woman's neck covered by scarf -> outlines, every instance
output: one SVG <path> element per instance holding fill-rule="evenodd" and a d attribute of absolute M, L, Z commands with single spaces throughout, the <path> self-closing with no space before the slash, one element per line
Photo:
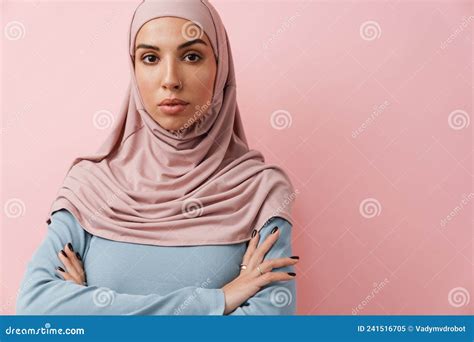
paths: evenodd
<path fill-rule="evenodd" d="M 225 28 L 216 10 L 207 0 L 154 0 L 142 2 L 135 11 L 129 30 L 129 61 L 131 80 L 114 129 L 96 153 L 74 159 L 48 213 L 48 220 L 53 212 L 65 208 L 73 214 L 85 230 L 94 235 L 117 241 L 166 246 L 179 246 L 238 243 L 249 240 L 253 229 L 259 230 L 272 216 L 281 216 L 292 223 L 291 209 L 295 194 L 291 181 L 279 166 L 267 164 L 259 151 L 249 149 L 243 127 L 237 102 L 235 77 L 232 53 Z M 179 130 L 166 130 L 157 123 L 145 109 L 137 86 L 133 64 L 135 38 L 140 28 L 150 20 L 167 16 L 185 18 L 202 28 L 211 42 L 217 61 L 217 70 L 212 101 L 201 108 L 196 108 L 197 118 Z"/>

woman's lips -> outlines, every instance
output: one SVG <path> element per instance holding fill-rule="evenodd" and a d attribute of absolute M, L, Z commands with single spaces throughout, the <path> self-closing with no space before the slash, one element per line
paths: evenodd
<path fill-rule="evenodd" d="M 185 110 L 188 104 L 176 104 L 174 105 L 159 105 L 160 110 L 164 113 L 168 115 L 172 115 L 177 114 Z"/>

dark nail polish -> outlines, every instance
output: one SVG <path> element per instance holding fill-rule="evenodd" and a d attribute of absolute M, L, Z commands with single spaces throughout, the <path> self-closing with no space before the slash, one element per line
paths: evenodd
<path fill-rule="evenodd" d="M 65 271 L 62 267 L 58 266 L 57 269 L 62 272 L 66 272 Z"/>
<path fill-rule="evenodd" d="M 252 231 L 252 235 L 251 236 L 252 238 L 256 236 L 257 232 L 255 229 Z"/>
<path fill-rule="evenodd" d="M 82 259 L 79 253 L 77 251 L 76 253 L 76 257 L 80 260 L 82 261 Z"/>
<path fill-rule="evenodd" d="M 295 259 L 299 259 L 299 256 L 292 256 L 289 258 Z"/>
<path fill-rule="evenodd" d="M 67 255 L 64 250 L 61 250 L 61 252 L 63 255 L 63 256 L 67 258 Z"/>
<path fill-rule="evenodd" d="M 67 245 L 71 252 L 74 252 L 73 247 L 71 243 L 68 243 Z"/>
<path fill-rule="evenodd" d="M 271 232 L 271 234 L 274 234 L 278 229 L 278 227 L 274 227 Z"/>
<path fill-rule="evenodd" d="M 296 273 L 292 272 L 287 272 L 288 274 L 289 275 L 294 277 L 295 275 L 296 277 Z"/>

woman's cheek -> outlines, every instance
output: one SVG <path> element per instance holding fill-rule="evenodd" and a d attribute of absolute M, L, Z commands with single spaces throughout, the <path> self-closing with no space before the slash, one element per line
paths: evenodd
<path fill-rule="evenodd" d="M 155 94 L 154 89 L 155 83 L 153 77 L 149 77 L 151 73 L 148 72 L 143 75 L 141 71 L 137 71 L 137 84 L 146 109 L 149 111 L 154 107 L 154 99 L 152 94 Z"/>
<path fill-rule="evenodd" d="M 213 89 L 214 80 L 216 75 L 216 67 L 211 64 L 206 64 L 199 68 L 198 72 L 195 72 L 196 77 L 201 85 L 204 85 L 205 90 L 212 93 Z"/>

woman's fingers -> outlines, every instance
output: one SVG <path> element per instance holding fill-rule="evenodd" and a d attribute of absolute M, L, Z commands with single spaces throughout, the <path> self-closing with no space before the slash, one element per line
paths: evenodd
<path fill-rule="evenodd" d="M 65 271 L 62 267 L 58 266 L 56 269 L 56 272 L 63 277 L 64 280 L 71 280 L 75 282 L 77 282 L 70 274 Z"/>
<path fill-rule="evenodd" d="M 262 261 L 266 254 L 278 239 L 280 234 L 278 227 L 275 227 L 271 232 L 261 244 L 261 245 L 257 247 L 250 260 L 248 264 L 249 264 L 252 269 L 259 265 Z"/>
<path fill-rule="evenodd" d="M 84 270 L 83 269 L 82 262 L 78 256 L 79 255 L 78 253 L 74 251 L 72 244 L 70 242 L 66 244 L 63 249 L 65 251 L 68 258 L 72 263 L 78 273 L 82 273 L 80 272 Z"/>
<path fill-rule="evenodd" d="M 61 251 L 58 252 L 58 256 L 60 260 L 66 268 L 66 272 L 70 274 L 71 276 L 80 280 L 85 278 L 84 270 L 83 267 L 82 260 L 80 260 L 80 255 L 78 256 L 74 250 L 71 243 L 67 243 Z"/>
<path fill-rule="evenodd" d="M 68 258 L 67 253 L 63 250 L 58 251 L 58 257 L 65 267 L 66 272 L 67 272 L 73 276 L 78 276 L 78 274 L 74 266 L 73 265 L 72 261 Z"/>
<path fill-rule="evenodd" d="M 296 275 L 296 273 L 290 272 L 266 272 L 261 276 L 256 279 L 258 286 L 262 287 L 270 283 L 280 281 L 286 281 L 294 279 Z"/>
<path fill-rule="evenodd" d="M 252 236 L 250 240 L 246 251 L 244 255 L 242 260 L 242 264 L 248 265 L 252 255 L 257 247 L 260 235 L 256 229 L 254 229 L 251 236 Z"/>
<path fill-rule="evenodd" d="M 299 257 L 295 256 L 293 257 L 279 258 L 264 260 L 259 266 L 262 272 L 266 273 L 267 272 L 271 272 L 273 269 L 287 266 L 291 266 L 297 264 L 299 260 Z M 258 269 L 254 269 L 257 273 L 257 275 L 260 275 Z"/>
<path fill-rule="evenodd" d="M 68 243 L 67 245 L 67 249 L 69 251 L 65 254 L 67 254 L 69 259 L 72 260 L 73 264 L 80 275 L 84 273 L 84 268 L 82 258 L 78 252 L 75 252 L 73 248 L 71 243 Z"/>

